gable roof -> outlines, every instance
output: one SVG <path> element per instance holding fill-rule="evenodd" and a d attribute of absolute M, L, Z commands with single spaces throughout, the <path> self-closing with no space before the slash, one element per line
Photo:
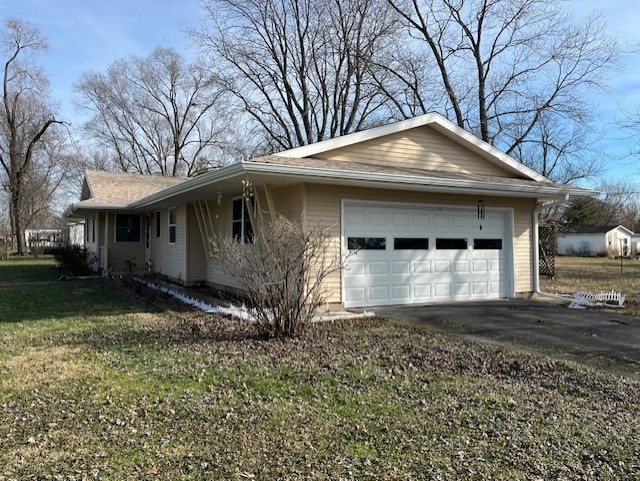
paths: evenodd
<path fill-rule="evenodd" d="M 571 229 L 567 231 L 567 233 L 574 234 L 595 234 L 600 233 L 604 234 L 616 229 L 620 228 L 627 232 L 632 236 L 634 232 L 627 228 L 622 225 L 607 225 L 605 226 L 579 226 Z"/>
<path fill-rule="evenodd" d="M 174 185 L 187 181 L 187 177 L 175 177 L 99 171 L 85 171 L 85 180 L 88 187 L 89 198 L 83 199 L 93 203 L 121 204 L 125 205 L 143 198 Z"/>
<path fill-rule="evenodd" d="M 241 180 L 248 178 L 255 183 L 263 183 L 278 187 L 304 182 L 324 184 L 358 186 L 372 188 L 473 195 L 478 194 L 536 199 L 540 201 L 565 199 L 570 196 L 579 197 L 595 196 L 596 192 L 553 182 L 540 175 L 437 114 L 427 114 L 422 116 L 271 155 L 233 164 L 190 178 L 181 178 L 87 171 L 81 202 L 71 205 L 65 212 L 65 217 L 82 217 L 82 213 L 108 209 L 136 211 L 140 209 L 160 208 L 183 203 L 190 203 L 215 195 L 241 195 Z M 473 173 L 465 171 L 445 171 L 409 165 L 370 163 L 366 161 L 328 159 L 320 157 L 323 152 L 425 125 L 429 126 L 499 167 L 501 171 L 513 173 L 513 177 L 498 176 L 491 173 Z"/>
<path fill-rule="evenodd" d="M 84 178 L 81 201 L 68 207 L 63 215 L 68 216 L 78 215 L 84 209 L 100 210 L 109 209 L 123 209 L 132 203 L 178 184 L 183 183 L 189 179 L 185 177 L 174 177 L 114 172 L 97 171 L 87 170 Z"/>
<path fill-rule="evenodd" d="M 450 139 L 481 156 L 490 162 L 512 173 L 520 175 L 532 180 L 541 181 L 548 181 L 545 177 L 539 174 L 488 143 L 480 139 L 437 113 L 429 113 L 420 116 L 378 127 L 353 133 L 281 152 L 273 155 L 285 157 L 296 158 L 319 156 L 321 153 L 378 138 L 395 133 L 423 126 L 429 126 Z"/>

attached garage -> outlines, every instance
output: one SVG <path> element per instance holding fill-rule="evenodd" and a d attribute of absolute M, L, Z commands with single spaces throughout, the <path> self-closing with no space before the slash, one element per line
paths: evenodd
<path fill-rule="evenodd" d="M 398 304 L 416 304 L 442 301 L 491 299 L 513 296 L 513 211 L 509 209 L 487 209 L 481 220 L 476 208 L 441 205 L 418 205 L 353 201 L 344 200 L 342 207 L 342 250 L 348 261 L 343 273 L 343 300 L 345 307 L 363 307 Z"/>

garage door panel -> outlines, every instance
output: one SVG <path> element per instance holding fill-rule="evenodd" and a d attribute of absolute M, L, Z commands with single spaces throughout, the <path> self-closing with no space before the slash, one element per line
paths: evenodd
<path fill-rule="evenodd" d="M 364 303 L 366 299 L 365 294 L 365 287 L 345 287 L 345 302 L 356 303 L 353 305 L 358 305 L 357 303 Z"/>
<path fill-rule="evenodd" d="M 392 273 L 395 274 L 409 274 L 411 271 L 411 262 L 409 261 L 394 261 L 392 264 Z"/>
<path fill-rule="evenodd" d="M 412 223 L 413 227 L 422 228 L 427 227 L 431 225 L 431 214 L 413 213 L 411 217 L 412 219 Z M 417 229 L 420 230 L 422 229 Z"/>
<path fill-rule="evenodd" d="M 373 286 L 369 288 L 370 299 L 375 302 L 378 301 L 387 301 L 389 298 L 389 287 L 385 285 L 386 286 Z"/>
<path fill-rule="evenodd" d="M 490 293 L 497 296 L 504 292 L 504 282 L 502 281 L 498 281 L 494 282 L 490 282 Z"/>
<path fill-rule="evenodd" d="M 489 287 L 487 282 L 474 282 L 472 286 L 472 294 L 475 296 L 484 296 L 488 294 L 489 292 Z"/>
<path fill-rule="evenodd" d="M 388 213 L 384 212 L 379 212 L 373 211 L 375 212 L 370 212 L 369 217 L 369 224 L 373 226 L 387 226 L 389 223 L 389 217 Z"/>
<path fill-rule="evenodd" d="M 388 261 L 373 261 L 369 263 L 369 274 L 373 276 L 387 276 L 389 273 L 389 265 Z"/>
<path fill-rule="evenodd" d="M 421 284 L 417 283 L 413 285 L 413 294 L 415 298 L 422 299 L 427 299 L 431 297 L 431 292 L 432 288 L 430 283 Z"/>
<path fill-rule="evenodd" d="M 455 282 L 457 283 L 453 283 L 453 295 L 456 297 L 468 297 L 470 294 L 470 284 L 467 282 Z"/>
<path fill-rule="evenodd" d="M 494 298 L 506 296 L 506 273 L 505 214 L 488 211 L 481 234 L 478 230 L 475 211 L 462 211 L 455 209 L 370 205 L 346 206 L 343 237 L 359 251 L 348 260 L 348 265 L 343 274 L 346 307 L 417 303 L 452 300 Z"/>
<path fill-rule="evenodd" d="M 413 264 L 413 269 L 414 273 L 419 274 L 427 274 L 431 272 L 431 262 L 429 261 L 415 261 Z"/>
<path fill-rule="evenodd" d="M 486 273 L 489 271 L 488 266 L 488 260 L 484 259 L 474 259 L 473 262 L 473 272 L 476 273 Z"/>
<path fill-rule="evenodd" d="M 451 288 L 451 284 L 449 283 L 435 283 L 434 288 L 434 293 L 435 297 L 440 298 L 450 298 L 452 294 Z"/>
<path fill-rule="evenodd" d="M 434 262 L 434 272 L 439 273 L 446 273 L 451 272 L 451 262 L 447 260 L 438 260 Z"/>
<path fill-rule="evenodd" d="M 364 275 L 366 270 L 366 262 L 364 261 L 351 260 L 348 264 L 348 266 L 346 270 L 346 274 L 350 276 Z"/>
<path fill-rule="evenodd" d="M 458 228 L 462 227 L 467 228 L 469 227 L 470 223 L 469 215 L 467 214 L 456 214 L 452 215 L 452 223 L 453 227 L 457 227 Z"/>
<path fill-rule="evenodd" d="M 407 212 L 393 212 L 391 215 L 391 224 L 397 227 L 402 227 L 409 228 L 411 225 L 411 214 Z"/>
<path fill-rule="evenodd" d="M 345 215 L 345 223 L 351 226 L 362 226 L 366 225 L 366 210 L 362 209 L 349 209 Z"/>
<path fill-rule="evenodd" d="M 455 260 L 453 264 L 453 269 L 454 273 L 467 273 L 470 271 L 469 268 L 469 261 L 467 260 Z"/>
<path fill-rule="evenodd" d="M 451 226 L 451 219 L 449 215 L 445 214 L 434 214 L 433 219 L 434 228 L 435 227 L 441 228 L 443 227 L 447 228 Z"/>
<path fill-rule="evenodd" d="M 396 301 L 401 300 L 406 301 L 410 300 L 410 285 L 396 285 L 392 287 L 392 298 Z"/>

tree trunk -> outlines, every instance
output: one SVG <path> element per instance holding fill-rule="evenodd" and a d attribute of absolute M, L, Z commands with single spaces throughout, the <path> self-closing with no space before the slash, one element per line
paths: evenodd
<path fill-rule="evenodd" d="M 26 254 L 25 236 L 20 207 L 20 189 L 18 188 L 17 192 L 14 192 L 12 196 L 13 225 L 13 231 L 15 236 L 17 253 L 20 257 Z"/>

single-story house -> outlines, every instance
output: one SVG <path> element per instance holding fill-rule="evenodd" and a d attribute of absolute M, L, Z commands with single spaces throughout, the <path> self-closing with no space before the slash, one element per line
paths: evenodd
<path fill-rule="evenodd" d="M 212 259 L 210 238 L 215 233 L 248 240 L 252 229 L 242 191 L 248 181 L 254 188 L 255 209 L 280 214 L 308 225 L 328 226 L 333 254 L 343 255 L 355 249 L 344 268 L 326 280 L 330 305 L 342 308 L 446 301 L 505 298 L 528 295 L 537 290 L 537 234 L 538 208 L 542 202 L 594 195 L 591 191 L 554 183 L 436 113 L 426 115 L 237 163 L 188 179 L 94 172 L 86 172 L 81 200 L 67 208 L 66 217 L 85 218 L 87 247 L 96 253 L 102 271 L 123 271 L 134 265 L 139 269 L 147 266 L 153 271 L 183 284 L 207 283 L 222 288 L 237 287 L 234 280 Z"/>
<path fill-rule="evenodd" d="M 621 225 L 610 225 L 608 226 L 586 226 L 576 227 L 564 233 L 558 234 L 557 241 L 557 252 L 561 255 L 602 256 L 610 255 L 617 256 L 631 256 L 631 240 L 634 233 L 629 229 Z"/>

